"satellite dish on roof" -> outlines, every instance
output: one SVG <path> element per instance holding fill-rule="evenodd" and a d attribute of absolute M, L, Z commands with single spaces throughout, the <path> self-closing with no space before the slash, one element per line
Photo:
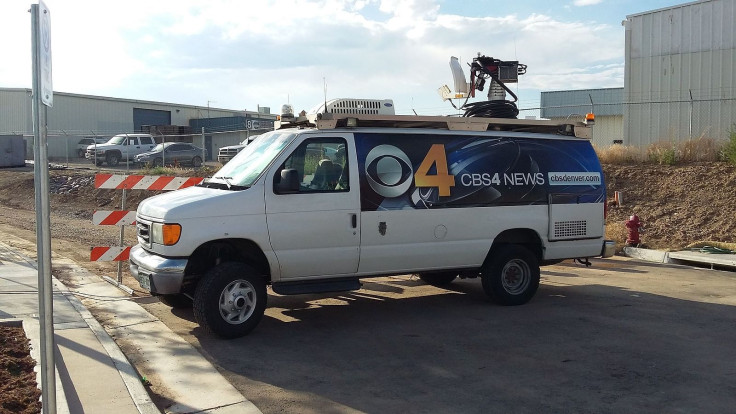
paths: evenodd
<path fill-rule="evenodd" d="M 466 80 L 464 73 L 457 57 L 452 56 L 450 60 L 450 67 L 453 75 L 455 92 L 461 94 L 467 95 L 469 91 L 469 85 Z"/>
<path fill-rule="evenodd" d="M 470 85 L 466 80 L 464 73 L 457 57 L 452 56 L 450 59 L 450 67 L 452 72 L 454 83 L 454 94 L 446 84 L 438 89 L 438 91 L 443 100 L 468 98 L 470 89 Z"/>

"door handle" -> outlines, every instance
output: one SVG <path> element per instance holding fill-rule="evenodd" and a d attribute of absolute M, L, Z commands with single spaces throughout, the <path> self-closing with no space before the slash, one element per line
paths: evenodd
<path fill-rule="evenodd" d="M 351 216 L 351 223 L 353 229 L 357 228 L 357 214 L 353 213 L 349 215 Z"/>

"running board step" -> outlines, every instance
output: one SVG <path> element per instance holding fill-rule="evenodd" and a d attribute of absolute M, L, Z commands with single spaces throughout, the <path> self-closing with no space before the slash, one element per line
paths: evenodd
<path fill-rule="evenodd" d="M 342 279 L 338 280 L 304 281 L 297 282 L 273 283 L 272 288 L 275 293 L 282 295 L 291 295 L 313 293 L 338 292 L 344 291 L 359 290 L 362 286 L 359 279 Z"/>

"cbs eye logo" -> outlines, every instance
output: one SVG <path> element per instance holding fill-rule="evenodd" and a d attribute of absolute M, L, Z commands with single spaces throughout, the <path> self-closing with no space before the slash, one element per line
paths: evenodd
<path fill-rule="evenodd" d="M 389 145 L 380 145 L 375 147 L 367 154 L 365 164 L 365 176 L 370 187 L 378 194 L 384 197 L 389 198 L 397 197 L 405 193 L 412 186 L 412 178 L 414 173 L 408 156 L 402 151 L 396 147 Z"/>

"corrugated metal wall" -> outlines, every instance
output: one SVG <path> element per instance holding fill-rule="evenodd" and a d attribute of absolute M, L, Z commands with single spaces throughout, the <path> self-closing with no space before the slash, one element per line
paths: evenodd
<path fill-rule="evenodd" d="M 591 139 L 591 143 L 598 148 L 607 148 L 614 144 L 614 141 L 623 140 L 623 115 L 610 115 L 608 116 L 596 116 L 595 124 L 592 128 Z M 563 122 L 568 118 L 566 117 L 559 118 L 549 118 L 553 120 Z"/>
<path fill-rule="evenodd" d="M 577 115 L 578 119 L 592 110 L 596 116 L 596 122 L 592 129 L 591 142 L 599 148 L 605 148 L 613 145 L 615 141 L 623 140 L 623 110 L 622 106 L 623 96 L 623 88 L 604 88 L 595 89 L 541 92 L 541 117 L 564 122 L 570 115 Z"/>
<path fill-rule="evenodd" d="M 585 114 L 592 111 L 598 116 L 615 116 L 623 114 L 622 104 L 623 100 L 623 88 L 602 88 L 600 89 L 594 89 L 574 90 L 541 92 L 541 117 L 546 118 L 556 118 L 565 117 L 571 114 Z"/>
<path fill-rule="evenodd" d="M 135 132 L 134 109 L 138 110 L 170 114 L 170 123 L 174 125 L 188 126 L 191 119 L 242 116 L 244 111 L 227 110 L 187 105 L 63 93 L 54 92 L 54 107 L 48 110 L 48 156 L 58 159 L 76 159 L 76 146 L 81 138 L 99 136 L 110 137 L 117 134 Z M 32 157 L 32 102 L 30 89 L 0 88 L 0 134 L 13 134 L 24 135 L 27 143 L 27 155 Z M 246 133 L 236 134 L 231 137 L 222 136 L 223 144 L 219 143 L 221 135 L 212 136 L 215 146 L 228 145 L 240 138 L 245 139 Z M 259 115 L 253 112 L 248 115 L 275 120 L 275 115 Z M 200 137 L 194 137 L 194 142 L 201 142 Z"/>
<path fill-rule="evenodd" d="M 626 49 L 624 125 L 626 144 L 645 146 L 661 140 L 682 141 L 703 136 L 719 139 L 726 138 L 728 129 L 736 122 L 736 0 L 705 0 L 626 17 Z"/>

